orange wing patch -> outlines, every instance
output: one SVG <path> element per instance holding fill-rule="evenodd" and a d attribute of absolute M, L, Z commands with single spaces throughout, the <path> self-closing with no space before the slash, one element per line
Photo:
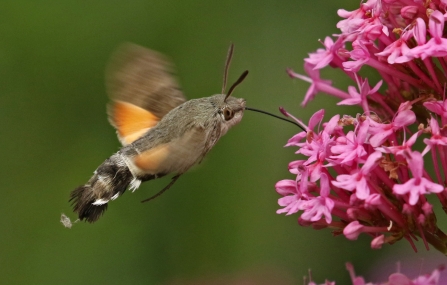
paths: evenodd
<path fill-rule="evenodd" d="M 153 127 L 158 123 L 160 119 L 147 110 L 139 107 L 133 104 L 121 101 L 115 101 L 113 104 L 111 117 L 113 121 L 112 123 L 118 131 L 119 136 L 121 140 L 124 145 L 129 144 L 139 138 L 146 133 L 149 129 Z"/>
<path fill-rule="evenodd" d="M 151 149 L 142 153 L 135 158 L 134 162 L 136 166 L 145 172 L 157 174 L 160 171 L 160 167 L 167 159 L 170 154 L 169 144 L 164 144 Z"/>
<path fill-rule="evenodd" d="M 202 127 L 196 127 L 187 131 L 180 137 L 174 139 L 167 143 L 161 144 L 145 150 L 140 150 L 138 155 L 136 155 L 133 159 L 135 166 L 145 173 L 151 174 L 168 173 L 174 172 L 178 174 L 183 173 L 188 170 L 191 166 L 200 161 L 204 154 L 203 150 L 205 146 L 207 137 Z"/>

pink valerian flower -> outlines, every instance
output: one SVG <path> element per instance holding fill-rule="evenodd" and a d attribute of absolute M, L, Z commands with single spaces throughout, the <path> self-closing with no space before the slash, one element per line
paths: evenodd
<path fill-rule="evenodd" d="M 388 153 L 392 154 L 396 156 L 403 156 L 406 152 L 407 151 L 411 151 L 412 148 L 417 139 L 420 134 L 420 130 L 411 136 L 409 140 L 405 140 L 405 138 L 401 144 L 402 145 L 377 147 L 376 150 L 378 150 L 384 153 Z"/>
<path fill-rule="evenodd" d="M 301 194 L 298 189 L 296 181 L 292 180 L 282 180 L 277 183 L 275 187 L 279 194 L 285 196 L 278 201 L 279 205 L 284 207 L 286 207 L 277 211 L 278 214 L 285 213 L 288 215 L 298 212 L 301 208 L 301 204 L 304 202 L 301 199 Z"/>
<path fill-rule="evenodd" d="M 441 273 L 445 267 L 441 266 L 434 270 L 429 274 L 424 274 L 412 279 L 403 274 L 399 272 L 393 273 L 389 276 L 387 281 L 378 283 L 366 282 L 364 278 L 355 274 L 354 268 L 352 264 L 346 263 L 346 269 L 348 270 L 352 284 L 353 285 L 438 285 L 441 277 Z M 335 285 L 339 283 L 333 282 L 327 280 L 323 283 L 317 283 L 311 280 L 306 285 Z"/>
<path fill-rule="evenodd" d="M 329 181 L 325 173 L 321 174 L 321 189 L 318 196 L 316 197 L 310 193 L 309 189 L 312 188 L 313 183 L 308 183 L 308 169 L 300 164 L 298 164 L 297 168 L 300 173 L 298 176 L 300 177 L 299 181 L 289 180 L 283 180 L 278 182 L 275 187 L 278 193 L 284 196 L 283 198 L 279 199 L 278 203 L 285 208 L 276 211 L 278 214 L 285 213 L 288 215 L 295 213 L 301 210 L 304 211 L 302 217 L 310 221 L 319 221 L 324 215 L 326 223 L 331 223 L 332 219 L 331 212 L 334 206 L 334 202 L 329 197 L 330 190 Z"/>
<path fill-rule="evenodd" d="M 408 31 L 403 31 L 401 37 L 385 48 L 382 52 L 376 53 L 377 56 L 387 57 L 387 62 L 390 64 L 406 62 L 413 58 L 408 58 L 409 51 L 410 49 L 407 44 L 407 41 L 413 37 L 413 30 L 406 30 Z"/>
<path fill-rule="evenodd" d="M 345 135 L 347 136 L 342 135 L 338 136 L 336 143 L 331 147 L 331 151 L 334 155 L 330 156 L 330 161 L 334 161 L 335 166 L 337 164 L 351 166 L 355 163 L 363 162 L 368 153 L 365 149 L 365 144 L 368 132 L 369 125 L 364 122 L 357 126 L 358 132 L 350 131 Z M 334 117 L 339 119 L 339 116 Z"/>
<path fill-rule="evenodd" d="M 392 122 L 388 124 L 384 124 L 378 123 L 370 119 L 372 137 L 370 138 L 370 142 L 373 147 L 376 147 L 381 145 L 389 138 L 395 135 L 396 132 L 406 126 L 410 125 L 416 121 L 416 117 L 413 111 L 409 110 L 404 110 L 403 112 L 398 112 Z M 393 138 L 392 137 L 393 141 L 397 138 Z"/>
<path fill-rule="evenodd" d="M 343 53 L 336 53 L 339 49 L 344 48 L 344 42 L 340 39 L 335 42 L 330 37 L 326 37 L 322 43 L 326 49 L 319 49 L 314 53 L 309 54 L 309 57 L 305 61 L 309 63 L 315 69 L 319 69 L 323 68 L 329 64 L 335 65 L 339 66 L 344 61 L 348 59 L 347 57 L 343 56 Z"/>
<path fill-rule="evenodd" d="M 416 205 L 420 198 L 423 194 L 432 193 L 439 193 L 443 191 L 444 187 L 429 180 L 423 177 L 423 168 L 424 162 L 421 153 L 416 151 L 407 153 L 408 157 L 408 166 L 412 172 L 413 178 L 409 179 L 403 184 L 395 184 L 393 187 L 393 192 L 398 195 L 402 195 L 409 194 L 408 200 L 408 204 L 412 205 Z"/>
<path fill-rule="evenodd" d="M 371 191 L 369 180 L 369 176 L 377 166 L 382 156 L 381 152 L 376 152 L 369 155 L 365 163 L 361 169 L 353 170 L 352 174 L 339 174 L 335 181 L 331 181 L 334 186 L 348 191 L 355 192 L 357 198 L 363 200 L 367 199 L 370 195 Z"/>
<path fill-rule="evenodd" d="M 307 132 L 311 131 L 319 124 L 320 124 L 324 116 L 324 110 L 321 110 L 317 112 L 310 118 L 308 125 L 309 126 L 303 125 L 300 121 L 300 125 L 301 124 L 306 128 Z M 294 145 L 300 147 L 304 146 L 306 144 L 302 143 L 301 144 L 302 139 L 306 137 L 307 133 L 303 131 L 294 136 L 290 139 L 286 145 L 286 146 L 290 146 Z M 291 116 L 283 109 L 281 109 L 281 113 L 282 112 L 287 116 Z M 298 121 L 295 117 L 294 119 Z"/>
<path fill-rule="evenodd" d="M 350 57 L 353 61 L 349 61 L 343 62 L 343 67 L 345 71 L 354 72 L 358 72 L 361 68 L 364 65 L 369 62 L 372 58 L 372 57 L 369 51 L 367 44 L 368 43 L 363 40 L 357 40 L 352 43 L 353 47 L 353 49 L 350 53 Z"/>
<path fill-rule="evenodd" d="M 444 21 L 445 21 L 443 13 L 436 10 L 431 13 L 429 21 L 429 32 L 431 36 L 431 40 L 424 42 L 411 50 L 411 54 L 416 57 L 423 59 L 430 57 L 442 57 L 447 55 L 447 39 L 443 37 Z"/>
<path fill-rule="evenodd" d="M 366 113 L 369 113 L 369 110 L 367 100 L 367 96 L 371 94 L 375 94 L 378 90 L 380 87 L 383 81 L 379 81 L 373 89 L 370 88 L 368 81 L 368 79 L 366 79 L 363 81 L 358 82 L 360 93 L 356 91 L 356 89 L 352 86 L 348 86 L 348 91 L 351 96 L 351 98 L 346 99 L 339 102 L 337 105 L 359 105 L 363 107 Z"/>
<path fill-rule="evenodd" d="M 443 126 L 447 124 L 447 101 L 445 100 L 441 101 L 428 101 L 424 103 L 423 104 L 424 107 L 435 114 L 440 116 L 441 118 L 441 125 Z"/>
<path fill-rule="evenodd" d="M 329 181 L 326 174 L 322 172 L 321 178 L 320 196 L 316 197 L 309 197 L 308 202 L 304 206 L 303 210 L 305 210 L 301 216 L 302 219 L 312 221 L 319 221 L 324 216 L 326 223 L 330 224 L 332 221 L 332 217 L 331 212 L 334 206 L 334 202 L 329 196 L 330 192 L 330 188 Z"/>
<path fill-rule="evenodd" d="M 317 228 L 331 228 L 335 234 L 343 234 L 350 239 L 354 239 L 362 232 L 372 237 L 372 248 L 379 248 L 384 244 L 406 239 L 415 250 L 415 242 L 419 236 L 427 247 L 429 243 L 447 255 L 447 236 L 436 222 L 433 206 L 426 196 L 436 196 L 447 213 L 447 102 L 445 94 L 447 90 L 447 34 L 444 30 L 447 13 L 447 0 L 398 0 L 394 1 L 366 0 L 361 2 L 359 9 L 353 11 L 339 10 L 338 15 L 343 18 L 337 25 L 341 32 L 335 38 L 326 37 L 322 43 L 324 48 L 310 54 L 305 60 L 304 68 L 307 76 L 288 70 L 290 77 L 307 81 L 312 84 L 301 104 L 305 105 L 321 92 L 339 98 L 338 105 L 356 105 L 364 110 L 358 116 L 337 115 L 324 123 L 324 110 L 317 111 L 308 123 L 307 132 L 300 132 L 288 141 L 287 146 L 298 147 L 296 153 L 301 157 L 289 165 L 289 171 L 296 176 L 295 192 L 281 190 L 284 182 L 277 184 L 277 190 L 282 196 L 278 213 L 299 214 L 299 225 Z M 331 81 L 321 77 L 319 70 L 328 66 L 339 69 L 354 82 L 346 90 L 333 85 Z M 373 69 L 382 79 L 373 81 L 362 73 L 365 65 Z"/>
<path fill-rule="evenodd" d="M 432 117 L 430 120 L 431 137 L 429 138 L 424 139 L 424 142 L 427 146 L 425 150 L 424 149 L 424 153 L 426 153 L 432 148 L 436 146 L 447 146 L 447 138 L 441 131 L 439 127 L 438 121 Z"/>
<path fill-rule="evenodd" d="M 317 93 L 321 92 L 325 92 L 341 98 L 348 98 L 349 94 L 331 86 L 331 81 L 327 80 L 324 80 L 320 78 L 319 70 L 315 69 L 313 65 L 309 63 L 305 63 L 305 68 L 310 78 L 299 74 L 294 73 L 290 68 L 287 72 L 291 78 L 298 78 L 305 81 L 311 83 L 311 87 L 308 90 L 303 101 L 302 106 L 306 105 L 306 103 L 314 98 Z"/>

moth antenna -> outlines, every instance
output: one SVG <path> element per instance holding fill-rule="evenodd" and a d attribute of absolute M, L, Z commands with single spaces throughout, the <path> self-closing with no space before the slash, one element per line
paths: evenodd
<path fill-rule="evenodd" d="M 226 63 L 225 63 L 223 79 L 222 93 L 220 94 L 225 94 L 226 87 L 227 83 L 227 77 L 230 64 L 232 59 L 234 49 L 234 45 L 235 44 L 231 43 L 229 49 L 227 53 Z"/>
<path fill-rule="evenodd" d="M 225 102 L 227 98 L 231 95 L 234 90 L 245 78 L 248 75 L 249 71 L 247 70 L 245 71 L 244 71 L 237 81 L 231 86 L 224 100 L 224 102 Z"/>
<path fill-rule="evenodd" d="M 289 120 L 274 114 L 270 113 L 269 112 L 258 109 L 247 107 L 245 107 L 245 110 L 248 110 L 265 114 L 279 119 L 293 124 L 297 126 L 303 130 L 303 131 L 307 133 L 305 129 L 300 125 L 296 122 Z"/>
<path fill-rule="evenodd" d="M 162 194 L 172 186 L 177 180 L 180 176 L 182 174 L 177 174 L 177 175 L 173 177 L 171 182 L 164 188 L 156 194 L 146 199 L 141 201 L 141 203 L 147 202 L 156 198 Z"/>

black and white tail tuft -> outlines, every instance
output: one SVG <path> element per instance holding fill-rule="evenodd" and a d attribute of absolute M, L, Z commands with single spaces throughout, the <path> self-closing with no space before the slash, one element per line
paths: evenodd
<path fill-rule="evenodd" d="M 124 193 L 129 184 L 138 184 L 139 180 L 136 180 L 119 154 L 114 154 L 98 167 L 94 174 L 86 184 L 77 188 L 70 193 L 70 202 L 72 202 L 73 209 L 78 215 L 79 219 L 92 223 L 98 220 L 107 208 L 109 201 L 114 200 Z"/>

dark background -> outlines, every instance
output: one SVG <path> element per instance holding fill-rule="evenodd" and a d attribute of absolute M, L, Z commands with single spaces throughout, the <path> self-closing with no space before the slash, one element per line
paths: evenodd
<path fill-rule="evenodd" d="M 284 69 L 289 66 L 302 73 L 302 59 L 321 45 L 316 41 L 336 32 L 337 8 L 356 9 L 359 1 L 185 1 L 179 0 L 157 1 L 30 1 L 2 1 L 0 13 L 0 125 L 1 134 L 0 171 L 1 175 L 0 222 L 0 277 L 3 284 L 301 284 L 310 267 L 315 281 L 322 282 L 325 277 L 346 285 L 348 277 L 343 264 L 348 261 L 355 264 L 358 273 L 365 274 L 386 260 L 389 272 L 394 271 L 396 261 L 406 262 L 401 252 L 409 252 L 409 258 L 419 258 L 405 241 L 378 251 L 371 251 L 368 237 L 352 243 L 341 236 L 333 238 L 329 230 L 318 231 L 297 226 L 297 215 L 287 216 L 274 214 L 278 207 L 274 185 L 279 180 L 293 177 L 287 170 L 288 162 L 298 159 L 293 148 L 282 148 L 287 140 L 299 130 L 294 126 L 256 113 L 246 113 L 243 120 L 224 137 L 201 164 L 182 177 L 167 193 L 146 205 L 139 202 L 160 190 L 169 182 L 169 177 L 145 183 L 134 194 L 128 193 L 112 203 L 103 218 L 95 224 L 78 223 L 71 229 L 64 228 L 59 221 L 61 212 L 75 218 L 67 199 L 71 190 L 87 181 L 96 167 L 120 147 L 114 129 L 107 123 L 105 107 L 108 100 L 104 86 L 104 69 L 110 55 L 120 43 L 129 41 L 163 52 L 174 60 L 185 95 L 189 98 L 203 97 L 220 92 L 225 55 L 230 42 L 236 45 L 229 81 L 233 82 L 245 68 L 251 72 L 233 95 L 247 99 L 247 105 L 277 113 L 277 107 L 282 106 L 305 121 L 320 108 L 328 108 L 328 114 L 349 112 L 353 115 L 360 110 L 335 108 L 335 99 L 322 95 L 304 109 L 299 106 L 309 84 L 288 78 Z M 352 84 L 336 72 L 328 71 L 323 74 L 338 86 Z M 430 257 L 441 257 L 432 250 Z"/>

